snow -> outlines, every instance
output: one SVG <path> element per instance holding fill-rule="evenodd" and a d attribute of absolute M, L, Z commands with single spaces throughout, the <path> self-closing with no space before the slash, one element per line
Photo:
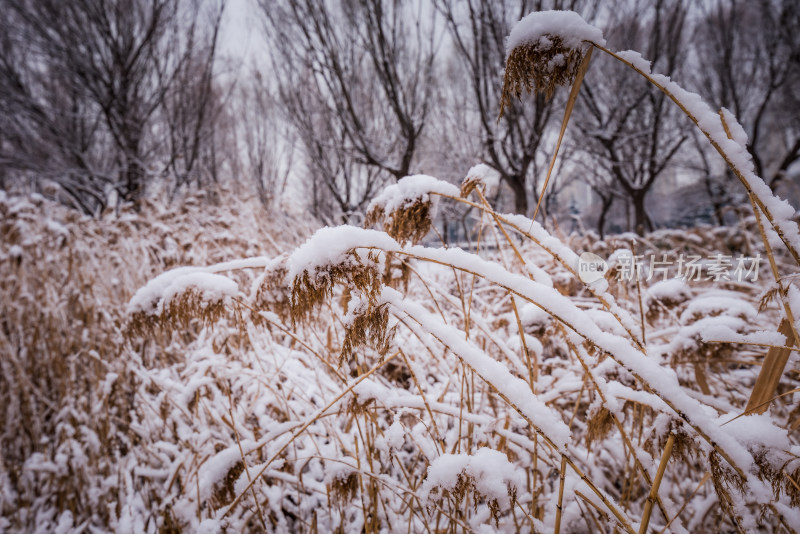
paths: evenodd
<path fill-rule="evenodd" d="M 725 315 L 733 317 L 737 316 L 743 319 L 753 318 L 757 315 L 757 311 L 753 305 L 739 297 L 720 292 L 713 292 L 715 293 L 705 294 L 692 300 L 685 308 L 680 317 L 681 322 L 685 324 L 694 318 L 705 317 L 724 313 Z"/>
<path fill-rule="evenodd" d="M 650 73 L 650 64 L 637 54 L 624 53 L 620 57 L 631 63 L 633 68 L 644 75 L 667 94 L 693 118 L 699 127 L 726 160 L 746 186 L 763 206 L 768 219 L 775 230 L 781 233 L 786 243 L 796 255 L 800 253 L 800 230 L 796 222 L 792 220 L 795 210 L 787 201 L 776 196 L 762 178 L 756 175 L 752 158 L 746 148 L 746 137 L 741 127 L 730 112 L 722 111 L 733 138 L 728 137 L 719 114 L 703 101 L 699 95 L 686 90 L 667 76 Z"/>
<path fill-rule="evenodd" d="M 748 135 L 733 113 L 729 109 L 722 107 L 721 111 L 724 121 L 727 126 L 733 140 L 740 145 L 743 149 L 747 150 Z"/>
<path fill-rule="evenodd" d="M 198 290 L 202 295 L 206 302 L 217 302 L 222 300 L 227 297 L 235 297 L 238 292 L 238 286 L 234 281 L 227 277 L 216 274 L 204 272 L 191 272 L 175 278 L 169 286 L 163 292 L 162 297 L 164 301 L 168 301 L 190 289 Z"/>
<path fill-rule="evenodd" d="M 506 43 L 506 55 L 508 56 L 512 50 L 520 45 L 537 43 L 546 48 L 551 44 L 548 36 L 556 36 L 562 39 L 564 46 L 571 48 L 586 48 L 585 40 L 602 46 L 606 44 L 602 31 L 584 21 L 582 17 L 575 12 L 550 10 L 533 12 L 523 18 L 512 28 Z"/>
<path fill-rule="evenodd" d="M 500 184 L 500 175 L 497 170 L 484 163 L 480 163 L 470 168 L 466 174 L 466 178 L 477 178 L 485 185 L 486 189 L 484 195 L 491 198 L 496 192 Z"/>
<path fill-rule="evenodd" d="M 542 432 L 560 448 L 565 448 L 571 432 L 556 413 L 533 394 L 526 382 L 512 375 L 505 365 L 489 357 L 479 348 L 464 338 L 462 332 L 443 323 L 418 304 L 404 300 L 399 292 L 387 287 L 383 289 L 382 299 L 390 304 L 401 313 L 407 314 L 420 324 L 422 328 L 406 322 L 409 328 L 424 337 L 424 333 L 428 332 L 443 343 L 456 354 L 482 378 L 503 393 L 521 413 L 528 417 Z"/>
<path fill-rule="evenodd" d="M 635 68 L 647 74 L 651 74 L 651 62 L 645 59 L 639 52 L 631 50 L 617 52 L 617 55 L 626 61 L 630 62 Z"/>
<path fill-rule="evenodd" d="M 325 227 L 319 230 L 302 245 L 293 252 L 287 259 L 287 280 L 291 280 L 307 272 L 312 274 L 327 267 L 348 261 L 348 253 L 356 248 L 372 247 L 387 250 L 399 249 L 399 244 L 385 233 L 379 231 L 345 225 L 337 227 Z"/>
<path fill-rule="evenodd" d="M 64 358 L 57 369 L 96 365 L 84 415 L 75 397 L 60 415 L 54 443 L 26 457 L 18 478 L 44 494 L 38 502 L 47 502 L 72 476 L 84 486 L 87 503 L 108 492 L 119 505 L 105 530 L 136 532 L 155 528 L 159 503 L 169 502 L 177 521 L 191 531 L 241 530 L 254 516 L 247 473 L 241 472 L 233 487 L 245 499 L 224 518 L 225 507 L 214 512 L 207 502 L 243 456 L 275 530 L 291 531 L 289 510 L 297 523 L 315 517 L 324 532 L 338 526 L 360 532 L 360 503 L 338 511 L 327 505 L 328 483 L 356 473 L 363 487 L 374 480 L 390 527 L 396 519 L 409 531 L 424 531 L 425 505 L 409 518 L 397 513 L 402 501 L 434 500 L 435 488 L 453 489 L 460 475 L 474 480 L 476 491 L 509 507 L 508 488 L 516 490 L 524 508 L 534 497 L 525 480 L 537 468 L 543 483 L 535 488 L 545 508 L 544 520 L 533 523 L 542 531 L 552 530 L 559 455 L 568 455 L 604 493 L 616 491 L 608 473 L 620 472 L 629 461 L 617 431 L 586 448 L 584 409 L 567 425 L 579 395 L 593 396 L 593 410 L 603 401 L 585 377 L 587 371 L 622 424 L 630 429 L 630 402 L 652 408 L 656 419 L 644 418 L 638 435 L 665 434 L 681 419 L 700 458 L 681 467 L 681 477 L 702 476 L 711 442 L 749 477 L 745 495 L 733 495 L 735 507 L 744 511 L 772 501 L 792 525 L 799 520 L 785 493 L 774 497 L 767 482 L 758 481 L 754 455 L 765 453 L 770 465 L 793 472 L 799 450 L 782 426 L 796 398 L 777 401 L 765 415 L 740 416 L 757 367 L 715 361 L 712 395 L 701 395 L 694 386 L 691 366 L 671 359 L 682 350 L 703 354 L 699 340 L 783 345 L 788 341 L 773 329 L 783 310 L 775 306 L 757 313 L 753 293 L 673 280 L 655 283 L 646 290 L 648 300 L 671 301 L 669 317 L 647 318 L 647 347 L 638 347 L 629 331 L 639 332 L 629 310 L 639 311 L 635 296 L 618 305 L 607 289 L 574 283 L 578 257 L 572 247 L 522 215 L 501 215 L 502 222 L 532 236 L 521 250 L 528 262 L 521 273 L 503 266 L 501 256 L 491 251 L 483 257 L 458 249 L 403 246 L 382 232 L 346 226 L 322 229 L 292 253 L 275 258 L 259 256 L 200 267 L 179 267 L 152 279 L 129 300 L 128 311 L 150 313 L 192 288 L 212 302 L 239 296 L 239 284 L 225 274 L 237 270 L 288 267 L 290 277 L 324 270 L 376 250 L 391 252 L 412 262 L 424 284 L 415 277 L 403 293 L 386 287 L 377 298 L 400 324 L 392 336 L 395 370 L 385 367 L 365 378 L 362 371 L 382 362 L 368 349 L 336 368 L 342 329 L 368 297 L 354 294 L 347 312 L 335 298 L 320 312 L 319 322 L 291 331 L 273 311 L 255 309 L 279 328 L 263 328 L 244 317 L 203 330 L 188 346 L 178 339 L 170 346 L 121 347 L 119 362 L 90 344 L 97 333 L 80 326 L 77 360 Z M 41 531 L 99 530 L 93 520 L 25 501 L 35 492 L 15 494 L 5 470 L 0 469 L 0 501 L 40 515 Z M 456 186 L 419 174 L 386 189 L 378 206 L 393 211 L 438 195 L 459 196 Z M 523 333 L 540 375 L 532 385 L 510 299 L 516 301 L 524 331 L 550 327 L 540 340 Z M 670 469 L 661 491 L 681 500 L 694 488 Z M 577 498 L 566 499 L 563 530 L 584 528 Z M 478 511 L 465 510 L 465 524 L 478 531 L 490 531 L 488 509 L 481 504 Z M 602 509 L 606 507 L 572 469 L 567 470 L 567 495 L 578 489 Z M 727 110 L 722 111 L 734 139 L 724 143 L 725 150 L 740 151 L 747 137 Z M 114 294 L 130 295 L 132 284 L 123 276 L 108 276 L 95 283 L 112 285 Z M 116 456 L 110 460 L 98 453 L 110 443 L 90 422 L 107 422 Z M 40 223 L 48 233 L 79 239 L 75 226 Z M 786 301 L 800 318 L 800 289 L 790 284 Z M 715 502 L 694 498 L 684 516 L 693 517 Z M 180 254 L 179 236 L 158 239 L 169 255 Z M 6 246 L 6 252 L 36 258 L 30 244 Z M 257 272 L 237 273 L 236 279 L 255 292 Z M 639 54 L 620 54 L 642 71 L 651 67 Z M 514 531 L 508 510 L 503 510 L 498 531 Z M 657 461 L 639 449 L 637 456 L 652 474 Z M 718 134 L 722 122 L 707 115 L 702 124 Z M 491 168 L 476 165 L 467 175 L 491 177 Z M 634 523 L 644 496 L 624 512 Z M 766 350 L 732 347 L 734 358 Z M 94 470 L 106 470 L 88 484 L 82 477 Z M 112 428 L 123 417 L 131 418 L 122 431 Z M 706 244 L 699 236 L 686 236 L 686 243 Z M 17 527 L 0 517 L 0 530 Z M 100 289 L 80 295 L 99 300 Z M 687 96 L 688 105 L 701 109 L 697 100 Z M 17 344 L 16 331 L 5 334 Z M 786 386 L 797 385 L 787 373 Z M 70 305 L 63 299 L 57 314 Z M 541 432 L 535 438 L 529 423 Z"/>
<path fill-rule="evenodd" d="M 449 264 L 474 273 L 500 286 L 508 289 L 546 310 L 637 375 L 665 401 L 679 417 L 688 421 L 720 447 L 742 471 L 746 472 L 753 466 L 753 457 L 734 437 L 725 432 L 713 418 L 714 412 L 683 392 L 673 369 L 663 367 L 653 360 L 645 357 L 624 338 L 601 330 L 578 308 L 567 298 L 551 288 L 537 284 L 524 276 L 508 272 L 500 266 L 458 249 L 429 249 L 418 245 L 406 249 L 415 256 Z M 532 406 L 541 403 L 534 398 L 524 404 L 531 394 L 525 383 L 509 376 L 506 367 L 497 368 L 486 362 L 484 354 L 465 342 L 457 331 L 434 320 L 424 320 L 429 314 L 411 303 L 403 302 L 399 295 L 385 289 L 383 295 L 393 306 L 423 322 L 425 330 L 432 333 L 472 366 L 490 383 L 504 383 L 503 390 L 520 411 L 530 417 L 555 444 L 564 444 L 569 434 L 560 420 L 556 423 L 556 417 Z M 741 310 L 753 310 L 748 303 L 732 300 L 727 304 L 736 305 Z M 709 308 L 697 304 L 694 308 L 698 312 Z M 709 300 L 708 307 L 719 304 Z"/>
<path fill-rule="evenodd" d="M 255 257 L 241 260 L 237 260 L 225 262 L 206 267 L 179 267 L 165 272 L 154 278 L 136 292 L 129 302 L 127 308 L 128 315 L 138 312 L 152 313 L 160 311 L 158 307 L 160 302 L 168 299 L 191 286 L 206 294 L 209 301 L 222 299 L 227 296 L 236 296 L 238 288 L 233 281 L 225 277 L 212 274 L 237 269 L 265 267 L 271 263 L 271 259 L 264 257 Z"/>
<path fill-rule="evenodd" d="M 793 284 L 789 284 L 786 298 L 790 309 L 795 320 L 795 330 L 800 332 L 800 288 Z M 800 340 L 795 340 L 799 342 Z"/>
<path fill-rule="evenodd" d="M 201 269 L 194 267 L 181 267 L 168 271 L 158 276 L 150 281 L 136 292 L 129 302 L 127 313 L 130 314 L 138 312 L 153 312 L 164 294 L 176 279 L 189 274 L 199 272 Z"/>
<path fill-rule="evenodd" d="M 473 478 L 476 491 L 489 499 L 496 499 L 500 505 L 506 507 L 510 505 L 509 493 L 510 487 L 515 491 L 522 488 L 525 482 L 524 476 L 514 466 L 503 453 L 486 447 L 481 447 L 473 455 L 463 454 L 444 454 L 435 459 L 428 468 L 427 475 L 420 491 L 424 499 L 430 500 L 434 488 L 442 488 L 452 491 L 457 485 L 459 475 L 466 475 Z"/>
<path fill-rule="evenodd" d="M 728 326 L 723 324 L 712 324 L 704 327 L 701 331 L 702 340 L 707 342 L 711 341 L 732 343 L 759 344 L 782 346 L 786 345 L 786 337 L 778 332 L 765 330 L 742 334 L 737 332 Z"/>
<path fill-rule="evenodd" d="M 201 494 L 207 498 L 211 495 L 215 484 L 222 480 L 236 463 L 242 459 L 237 445 L 232 445 L 207 460 L 200 468 L 198 473 L 200 490 Z"/>
<path fill-rule="evenodd" d="M 139 312 L 154 313 L 160 312 L 160 304 L 167 301 L 191 288 L 200 291 L 206 302 L 218 302 L 227 297 L 235 297 L 238 293 L 238 285 L 227 277 L 207 272 L 199 268 L 187 267 L 181 267 L 167 272 L 154 279 L 139 290 L 130 301 L 128 307 L 128 314 Z"/>
<path fill-rule="evenodd" d="M 757 448 L 771 448 L 781 450 L 788 441 L 788 431 L 776 426 L 768 414 L 752 414 L 740 417 L 736 414 L 729 414 L 719 419 L 727 432 L 736 438 L 739 442 Z"/>
<path fill-rule="evenodd" d="M 519 309 L 520 320 L 523 325 L 529 327 L 533 326 L 540 327 L 548 325 L 551 321 L 551 316 L 546 311 L 539 307 L 532 304 L 527 303 L 522 306 Z"/>
<path fill-rule="evenodd" d="M 353 387 L 353 391 L 357 396 L 359 400 L 362 404 L 369 400 L 380 400 L 387 397 L 390 392 L 386 387 L 370 379 L 365 379 L 357 385 Z"/>
<path fill-rule="evenodd" d="M 677 302 L 683 302 L 691 298 L 692 292 L 688 284 L 680 279 L 669 279 L 656 282 L 647 288 L 648 300 L 655 299 L 662 301 Z"/>
<path fill-rule="evenodd" d="M 418 202 L 427 202 L 433 193 L 458 197 L 461 191 L 454 185 L 430 176 L 421 174 L 404 177 L 395 184 L 388 186 L 370 202 L 367 212 L 379 207 L 383 209 L 387 214 L 396 210 L 408 207 Z"/>
<path fill-rule="evenodd" d="M 386 442 L 392 449 L 399 449 L 403 447 L 405 440 L 405 430 L 400 422 L 396 419 L 384 434 Z"/>

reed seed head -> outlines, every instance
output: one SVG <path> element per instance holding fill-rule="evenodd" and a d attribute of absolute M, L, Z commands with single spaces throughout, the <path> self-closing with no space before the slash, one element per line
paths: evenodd
<path fill-rule="evenodd" d="M 727 462 L 722 457 L 716 450 L 712 450 L 708 458 L 712 481 L 720 503 L 724 506 L 731 502 L 730 487 L 735 488 L 740 494 L 744 493 L 745 482 Z"/>
<path fill-rule="evenodd" d="M 286 283 L 286 279 L 288 272 L 285 261 L 283 261 L 265 271 L 260 280 L 252 302 L 253 311 L 252 316 L 253 321 L 258 324 L 264 322 L 257 311 L 266 309 L 275 313 L 285 322 L 291 317 L 291 308 L 290 295 L 287 289 Z"/>
<path fill-rule="evenodd" d="M 354 309 L 349 321 L 345 326 L 345 331 L 339 363 L 349 359 L 354 356 L 355 352 L 359 347 L 370 346 L 383 357 L 388 352 L 391 340 L 394 336 L 394 329 L 388 329 L 388 322 L 389 316 L 387 304 L 374 305 L 368 301 L 363 301 Z"/>
<path fill-rule="evenodd" d="M 339 507 L 343 507 L 347 505 L 356 497 L 359 485 L 358 482 L 358 475 L 355 473 L 351 473 L 344 477 L 337 477 L 330 483 L 329 491 L 332 503 Z"/>
<path fill-rule="evenodd" d="M 429 232 L 432 224 L 432 206 L 429 197 L 403 206 L 394 210 L 387 215 L 382 206 L 377 206 L 368 212 L 365 221 L 365 226 L 370 226 L 382 223 L 385 232 L 402 244 L 409 242 L 416 244 Z"/>
<path fill-rule="evenodd" d="M 369 301 L 374 303 L 380 293 L 382 285 L 382 263 L 377 252 L 370 252 L 364 257 L 353 249 L 338 263 L 315 268 L 313 273 L 305 270 L 291 282 L 290 315 L 293 323 L 307 322 L 314 310 L 333 296 L 333 287 L 338 283 L 348 288 L 357 290 L 366 297 Z"/>
<path fill-rule="evenodd" d="M 588 447 L 593 441 L 605 439 L 610 433 L 614 427 L 614 419 L 612 413 L 603 405 L 589 413 L 588 427 L 586 437 Z"/>
<path fill-rule="evenodd" d="M 484 185 L 483 181 L 480 177 L 476 176 L 467 176 L 462 182 L 460 190 L 460 194 L 461 198 L 466 198 L 479 186 Z"/>
<path fill-rule="evenodd" d="M 549 100 L 557 86 L 567 86 L 575 80 L 585 52 L 580 48 L 566 47 L 561 37 L 547 34 L 537 40 L 519 45 L 512 50 L 507 57 L 500 106 L 500 118 L 505 109 L 511 105 L 513 97 L 520 98 L 523 92 L 543 92 Z"/>
<path fill-rule="evenodd" d="M 151 336 L 158 332 L 170 333 L 177 331 L 186 331 L 199 324 L 206 326 L 215 325 L 226 313 L 226 301 L 222 298 L 215 298 L 197 288 L 190 286 L 166 299 L 154 303 L 147 309 L 139 310 L 130 314 L 125 333 L 129 339 L 138 336 Z"/>

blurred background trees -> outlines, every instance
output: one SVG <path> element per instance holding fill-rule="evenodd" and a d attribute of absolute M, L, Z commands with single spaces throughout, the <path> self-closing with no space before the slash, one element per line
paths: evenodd
<path fill-rule="evenodd" d="M 103 0 L 0 0 L 5 19 L 0 32 L 0 189 L 38 191 L 92 215 L 157 194 L 177 202 L 185 192 L 229 190 L 259 198 L 266 210 L 308 210 L 323 223 L 359 222 L 370 200 L 382 187 L 409 174 L 424 173 L 459 181 L 471 166 L 483 162 L 496 172 L 500 183 L 493 193 L 501 209 L 530 214 L 539 196 L 563 112 L 566 90 L 523 98 L 497 119 L 506 37 L 516 20 L 536 9 L 572 9 L 603 30 L 612 48 L 639 50 L 657 72 L 666 73 L 716 107 L 726 107 L 740 118 L 757 170 L 777 193 L 797 200 L 800 151 L 800 7 L 792 0 L 714 0 L 700 4 L 683 0 L 597 2 L 593 0 L 243 0 L 227 6 L 225 0 L 138 0 L 126 2 Z M 539 219 L 548 224 L 578 221 L 569 228 L 595 228 L 598 233 L 651 230 L 663 226 L 734 222 L 735 207 L 744 200 L 716 155 L 696 139 L 693 125 L 678 117 L 670 101 L 624 68 L 596 55 L 587 75 Z M 231 10 L 244 13 L 259 41 L 246 59 L 221 46 L 241 38 L 242 28 L 224 23 Z M 451 226 L 469 230 L 463 215 L 452 214 Z"/>
<path fill-rule="evenodd" d="M 214 110 L 213 72 L 217 38 L 224 4 L 189 0 L 161 0 L 111 3 L 103 0 L 1 0 L 4 17 L 0 55 L 0 107 L 3 119 L 0 158 L 3 174 L 19 173 L 32 181 L 50 180 L 68 197 L 67 201 L 89 214 L 101 211 L 113 195 L 134 203 L 141 198 L 146 183 L 159 173 L 173 173 L 177 185 L 188 182 L 211 137 L 207 133 Z"/>
<path fill-rule="evenodd" d="M 286 119 L 293 127 L 303 148 L 305 172 L 313 176 L 310 182 L 313 213 L 325 221 L 340 220 L 345 223 L 363 213 L 369 200 L 384 186 L 414 172 L 418 162 L 418 153 L 428 121 L 434 85 L 434 60 L 441 41 L 440 29 L 431 9 L 422 1 L 392 2 L 381 0 L 328 1 L 306 0 L 260 0 L 259 6 L 270 53 L 270 66 L 274 74 L 277 102 L 283 107 Z"/>
<path fill-rule="evenodd" d="M 796 196 L 797 171 L 789 172 L 800 156 L 800 34 L 797 30 L 800 24 L 800 6 L 797 2 L 759 0 L 754 2 L 732 1 L 717 1 L 704 6 L 694 31 L 693 51 L 701 68 L 695 69 L 690 79 L 698 92 L 713 105 L 727 108 L 737 117 L 748 136 L 748 149 L 753 159 L 756 171 L 776 193 Z M 727 170 L 720 174 L 712 174 L 704 163 L 701 174 L 714 205 L 718 221 L 722 223 L 721 210 L 737 201 L 730 191 L 734 178 Z"/>
<path fill-rule="evenodd" d="M 579 152 L 589 160 L 584 172 L 590 174 L 590 183 L 602 202 L 608 202 L 616 196 L 630 209 L 629 225 L 640 234 L 656 228 L 646 206 L 646 199 L 656 181 L 673 163 L 690 135 L 692 125 L 667 96 L 627 67 L 606 57 L 599 57 L 590 72 L 581 91 L 575 124 L 576 130 L 574 140 Z M 653 72 L 665 72 L 679 79 L 686 64 L 687 52 L 685 31 L 689 5 L 684 1 L 656 0 L 644 18 L 637 4 L 630 4 L 609 14 L 613 22 L 605 36 L 613 50 L 633 49 L 652 62 Z M 608 207 L 599 215 L 597 228 L 601 236 Z"/>

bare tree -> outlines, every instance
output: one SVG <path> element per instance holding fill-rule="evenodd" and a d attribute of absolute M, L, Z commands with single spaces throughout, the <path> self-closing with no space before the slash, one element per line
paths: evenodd
<path fill-rule="evenodd" d="M 124 200 L 138 201 L 148 177 L 148 156 L 163 143 L 155 133 L 154 119 L 173 83 L 185 70 L 189 61 L 204 64 L 205 80 L 199 83 L 207 88 L 214 47 L 204 48 L 211 53 L 200 59 L 194 39 L 201 11 L 199 2 L 175 0 L 139 0 L 128 2 L 107 2 L 103 0 L 0 0 L 5 19 L 2 43 L 0 94 L 4 124 L 9 126 L 0 145 L 0 162 L 6 169 L 51 174 L 84 211 L 95 212 L 105 205 L 108 188 L 117 191 Z M 45 165 L 37 163 L 41 152 L 52 153 Z"/>
<path fill-rule="evenodd" d="M 236 114 L 235 123 L 230 128 L 235 135 L 236 175 L 247 176 L 264 208 L 273 208 L 284 192 L 295 163 L 297 139 L 290 123 L 282 113 L 280 103 L 267 85 L 264 74 L 258 69 L 254 68 L 251 76 L 241 82 L 237 89 L 234 109 Z"/>
<path fill-rule="evenodd" d="M 217 182 L 218 163 L 215 152 L 215 128 L 222 110 L 224 96 L 222 89 L 215 84 L 215 64 L 220 27 L 225 3 L 206 3 L 196 6 L 205 18 L 187 17 L 183 31 L 170 37 L 173 43 L 170 47 L 184 48 L 186 52 L 177 67 L 163 101 L 162 118 L 168 132 L 168 156 L 167 171 L 173 176 L 175 190 L 193 183 L 199 188 L 210 181 Z M 202 13 L 203 8 L 207 9 L 207 13 Z"/>
<path fill-rule="evenodd" d="M 605 62 L 590 70 L 579 98 L 579 111 L 576 122 L 578 132 L 577 143 L 595 164 L 595 173 L 605 175 L 593 180 L 594 184 L 607 183 L 622 190 L 633 208 L 634 216 L 634 230 L 640 234 L 655 227 L 646 210 L 646 197 L 656 180 L 669 166 L 688 137 L 689 122 L 678 122 L 678 110 L 666 96 L 650 84 L 644 83 L 636 74 L 617 62 Z M 608 39 L 617 48 L 631 48 L 642 51 L 644 56 L 653 62 L 654 70 L 675 75 L 686 56 L 684 29 L 687 21 L 687 6 L 683 0 L 658 0 L 647 11 L 637 2 L 617 12 L 610 31 L 605 32 Z M 606 201 L 610 202 L 610 196 L 605 194 Z"/>
<path fill-rule="evenodd" d="M 463 80 L 469 95 L 468 106 L 453 112 L 470 114 L 474 125 L 466 134 L 479 137 L 479 154 L 465 154 L 465 158 L 479 158 L 495 169 L 513 193 L 516 212 L 527 213 L 531 192 L 537 191 L 542 168 L 547 158 L 537 152 L 543 147 L 546 130 L 554 116 L 560 116 L 554 110 L 559 108 L 541 93 L 512 104 L 498 121 L 500 86 L 506 58 L 505 42 L 512 26 L 529 12 L 547 9 L 567 9 L 581 11 L 590 19 L 595 10 L 595 2 L 572 0 L 561 1 L 469 0 L 463 3 L 452 0 L 435 0 L 436 8 L 443 13 L 465 76 Z"/>
<path fill-rule="evenodd" d="M 437 35 L 433 12 L 421 1 L 354 0 L 340 3 L 305 0 L 260 0 L 260 6 L 273 53 L 273 64 L 279 98 L 302 143 L 311 180 L 316 215 L 349 217 L 361 211 L 387 179 L 398 179 L 411 173 L 429 113 Z"/>
<path fill-rule="evenodd" d="M 765 179 L 773 190 L 780 185 L 790 167 L 800 159 L 800 99 L 798 89 L 800 82 L 800 6 L 795 0 L 756 0 L 752 1 L 720 0 L 708 5 L 696 30 L 695 47 L 698 61 L 697 80 L 704 97 L 719 107 L 726 107 L 738 118 L 749 137 L 748 149 L 753 159 L 757 174 Z"/>
<path fill-rule="evenodd" d="M 110 181 L 111 165 L 106 156 L 110 139 L 104 134 L 102 126 L 102 110 L 93 102 L 84 85 L 63 83 L 59 64 L 37 50 L 36 45 L 23 46 L 27 39 L 24 22 L 16 11 L 9 7 L 3 10 L 5 18 L 0 36 L 0 117 L 2 124 L 0 131 L 0 167 L 5 178 L 4 188 L 9 186 L 14 176 L 33 174 L 40 180 L 58 182 L 72 205 L 90 214 L 105 203 L 104 189 Z M 3 0 L 0 4 L 4 9 L 9 2 Z"/>

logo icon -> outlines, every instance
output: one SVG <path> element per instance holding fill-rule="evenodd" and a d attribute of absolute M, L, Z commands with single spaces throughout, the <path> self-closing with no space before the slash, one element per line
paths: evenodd
<path fill-rule="evenodd" d="M 608 264 L 603 258 L 591 252 L 584 252 L 579 256 L 578 267 L 578 274 L 581 280 L 585 283 L 590 284 L 596 281 L 604 278 L 608 270 Z"/>

